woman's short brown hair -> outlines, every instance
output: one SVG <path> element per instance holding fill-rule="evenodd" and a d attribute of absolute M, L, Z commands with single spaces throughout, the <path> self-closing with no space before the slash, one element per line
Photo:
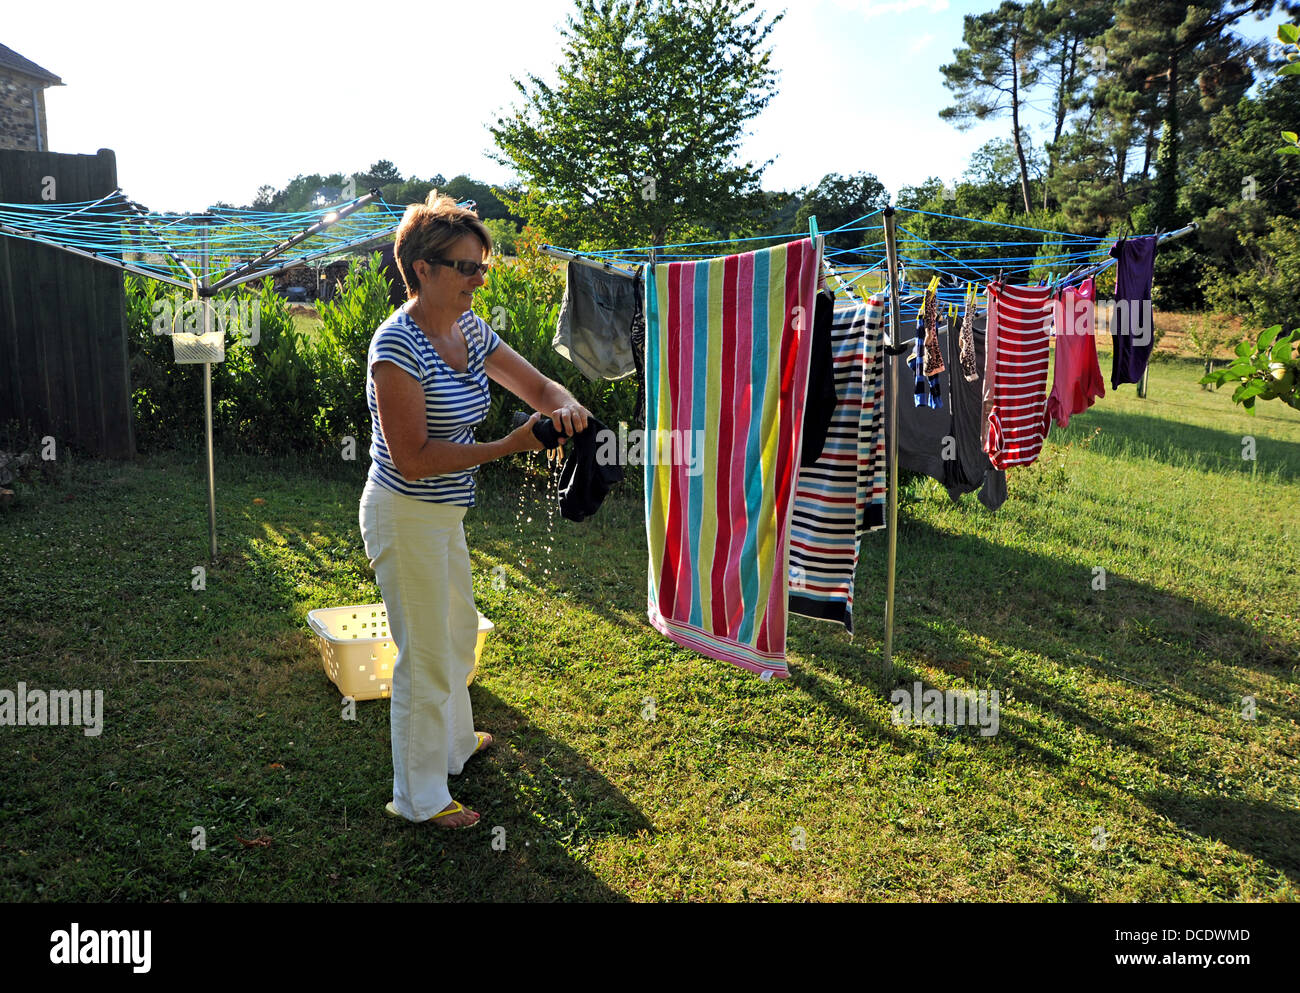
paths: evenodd
<path fill-rule="evenodd" d="M 479 239 L 487 252 L 491 253 L 492 241 L 490 233 L 474 211 L 458 206 L 452 197 L 441 194 L 435 189 L 430 192 L 424 203 L 408 205 L 397 230 L 394 247 L 394 254 L 409 297 L 416 296 L 420 283 L 412 265 L 416 260 L 440 257 L 442 252 L 466 234 L 473 234 Z"/>

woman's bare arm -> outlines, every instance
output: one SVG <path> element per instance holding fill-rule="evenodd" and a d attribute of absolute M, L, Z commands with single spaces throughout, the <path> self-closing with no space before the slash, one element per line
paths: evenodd
<path fill-rule="evenodd" d="M 485 360 L 485 370 L 493 380 L 513 393 L 536 410 L 550 415 L 561 431 L 570 436 L 586 428 L 589 412 L 560 384 L 547 378 L 503 341 Z"/>
<path fill-rule="evenodd" d="M 542 447 L 531 431 L 532 421 L 501 439 L 484 443 L 464 444 L 428 438 L 424 389 L 417 380 L 392 362 L 380 361 L 373 365 L 372 374 L 381 430 L 394 466 L 406 482 L 432 476 L 461 471 L 518 451 L 538 450 Z"/>

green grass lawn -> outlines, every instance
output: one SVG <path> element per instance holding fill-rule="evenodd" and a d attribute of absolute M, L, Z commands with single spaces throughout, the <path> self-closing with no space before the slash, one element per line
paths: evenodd
<path fill-rule="evenodd" d="M 453 795 L 483 813 L 481 825 L 459 833 L 396 823 L 382 813 L 391 788 L 387 702 L 361 702 L 347 721 L 304 621 L 309 609 L 378 600 L 356 524 L 366 459 L 331 466 L 218 455 L 219 561 L 208 564 L 203 462 L 171 453 L 128 464 L 65 460 L 0 516 L 4 688 L 101 688 L 106 696 L 103 735 L 87 738 L 79 728 L 0 727 L 0 900 L 746 900 L 1293 901 L 1300 898 L 1300 581 L 1297 577 L 1300 414 L 1270 403 L 1251 419 L 1223 394 L 1200 390 L 1193 361 L 1153 364 L 1148 401 L 1127 386 L 1050 438 L 1038 465 L 1010 473 L 1010 500 L 994 515 L 968 496 L 955 505 L 932 480 L 909 481 L 901 497 L 894 671 L 882 672 L 885 534 L 864 538 L 856 595 L 857 634 L 796 616 L 790 621 L 791 679 L 771 682 L 673 645 L 645 622 L 646 552 L 642 505 L 635 492 L 607 501 L 596 519 L 576 525 L 551 514 L 539 479 L 491 466 L 466 524 L 480 609 L 497 624 L 472 691 L 478 724 L 499 741 L 453 782 Z M 894 724 L 888 691 L 918 681 L 935 688 L 998 690 L 1000 733 L 981 737 L 977 728 Z M 192 567 L 207 566 L 205 591 L 192 590 Z M 1255 439 L 1256 461 L 1242 460 L 1243 435 Z M 193 850 L 194 828 L 204 828 L 207 849 Z"/>
<path fill-rule="evenodd" d="M 309 342 L 316 344 L 320 336 L 322 321 L 317 317 L 299 314 L 292 316 L 294 329 Z"/>

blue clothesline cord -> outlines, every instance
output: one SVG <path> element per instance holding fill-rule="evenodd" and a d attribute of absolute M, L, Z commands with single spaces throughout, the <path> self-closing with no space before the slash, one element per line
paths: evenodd
<path fill-rule="evenodd" d="M 940 252 L 952 261 L 965 266 L 978 275 L 980 271 L 968 263 L 961 262 L 946 252 Z M 927 244 L 924 240 L 919 238 L 914 234 L 905 228 L 902 228 L 903 231 L 919 243 L 923 244 Z"/>
<path fill-rule="evenodd" d="M 175 278 L 180 274 L 175 259 L 192 262 L 206 255 L 210 263 L 206 274 L 213 282 L 241 267 L 245 259 L 255 259 L 323 222 L 326 226 L 266 262 L 267 270 L 304 257 L 319 261 L 392 236 L 407 207 L 377 199 L 356 208 L 364 196 L 303 211 L 281 212 L 234 208 L 212 208 L 205 212 L 187 214 L 150 212 L 119 190 L 98 200 L 25 204 L 0 203 L 0 235 L 61 248 L 70 248 L 128 264 L 147 273 Z M 346 214 L 335 220 L 326 220 L 334 213 Z"/>
<path fill-rule="evenodd" d="M 809 236 L 806 231 L 801 235 L 777 234 L 686 243 L 680 243 L 664 245 L 642 246 L 603 250 L 593 250 L 582 252 L 557 246 L 555 247 L 573 254 L 579 254 L 595 258 L 611 258 L 618 255 L 639 254 L 647 254 L 652 249 L 658 253 L 662 250 L 670 249 L 724 245 L 770 240 L 789 240 Z"/>
<path fill-rule="evenodd" d="M 985 220 L 981 220 L 911 208 L 901 208 L 895 208 L 900 211 L 924 215 L 1017 230 L 1033 231 L 1039 233 L 1057 235 L 1065 237 L 1091 241 L 1103 240 L 1095 236 L 1077 235 L 1072 233 L 997 222 Z"/>
<path fill-rule="evenodd" d="M 855 226 L 883 212 L 883 208 L 877 208 L 877 209 L 835 228 L 823 231 L 822 234 L 827 235 L 844 232 L 850 230 L 858 230 Z"/>

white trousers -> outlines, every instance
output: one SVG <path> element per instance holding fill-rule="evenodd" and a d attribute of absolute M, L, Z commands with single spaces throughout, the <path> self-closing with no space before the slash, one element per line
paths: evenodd
<path fill-rule="evenodd" d="M 451 801 L 446 777 L 460 773 L 477 746 L 467 680 L 473 666 L 478 622 L 473 594 L 470 561 L 462 524 L 466 507 L 416 500 L 367 482 L 359 507 L 360 533 L 385 604 L 390 633 L 397 648 L 391 696 L 391 732 L 394 806 L 404 817 L 421 822 L 443 810 Z"/>

